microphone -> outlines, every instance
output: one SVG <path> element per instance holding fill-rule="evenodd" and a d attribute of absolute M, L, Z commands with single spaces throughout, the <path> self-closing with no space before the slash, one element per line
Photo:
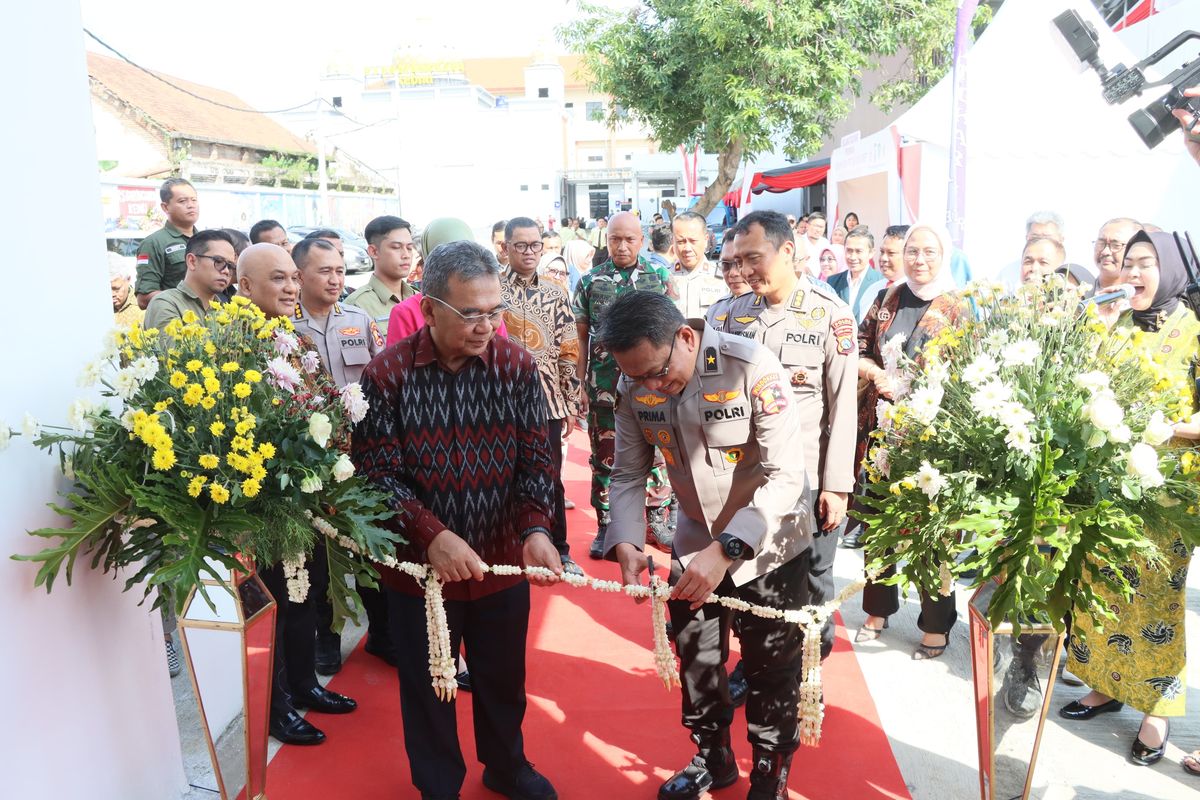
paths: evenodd
<path fill-rule="evenodd" d="M 1088 306 L 1105 306 L 1120 301 L 1127 301 L 1131 299 L 1135 292 L 1134 287 L 1126 284 L 1120 284 L 1109 288 L 1104 291 L 1095 294 L 1081 303 L 1081 308 L 1085 308 Z"/>

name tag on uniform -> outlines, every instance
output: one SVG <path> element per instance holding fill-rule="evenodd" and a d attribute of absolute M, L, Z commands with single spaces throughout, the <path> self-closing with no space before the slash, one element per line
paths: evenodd
<path fill-rule="evenodd" d="M 727 408 L 723 407 L 705 409 L 703 412 L 703 418 L 704 422 L 724 421 L 730 420 L 741 419 L 747 418 L 747 408 L 743 405 L 740 405 Z"/>
<path fill-rule="evenodd" d="M 636 412 L 638 421 L 643 422 L 664 423 L 667 421 L 665 412 L 660 410 L 639 410 Z"/>
<path fill-rule="evenodd" d="M 168 246 L 164 248 L 164 254 L 167 255 L 180 251 L 186 251 L 186 244 L 182 243 L 177 243 Z"/>
<path fill-rule="evenodd" d="M 824 335 L 815 331 L 788 331 L 785 335 L 785 343 L 805 345 L 816 347 L 823 347 L 824 343 Z"/>

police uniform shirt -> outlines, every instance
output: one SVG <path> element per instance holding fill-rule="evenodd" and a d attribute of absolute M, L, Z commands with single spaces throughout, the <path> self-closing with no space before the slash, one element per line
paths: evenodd
<path fill-rule="evenodd" d="M 645 542 L 644 494 L 656 447 L 662 455 L 680 510 L 673 550 L 684 565 L 724 532 L 745 541 L 752 556 L 734 563 L 729 573 L 739 587 L 791 560 L 810 546 L 814 525 L 803 449 L 793 446 L 801 431 L 801 416 L 788 386 L 786 371 L 768 350 L 754 341 L 719 332 L 699 320 L 688 320 L 700 336 L 695 373 L 678 395 L 664 395 L 621 377 L 616 408 L 615 454 L 610 493 L 611 516 L 604 547 L 609 555 L 619 542 L 629 542 L 641 549 Z"/>
<path fill-rule="evenodd" d="M 758 340 L 782 362 L 794 397 L 801 411 L 806 460 L 812 485 L 822 490 L 849 493 L 853 491 L 855 470 L 854 454 L 857 431 L 857 327 L 849 307 L 826 284 L 801 277 L 790 299 L 771 308 L 762 297 L 749 293 L 733 299 L 722 330 Z"/>
<path fill-rule="evenodd" d="M 712 264 L 705 261 L 689 272 L 677 264 L 671 272 L 672 279 L 678 296 L 676 305 L 685 318 L 704 318 L 708 309 L 724 295 L 728 294 L 728 287 L 722 279 L 716 276 Z"/>
<path fill-rule="evenodd" d="M 312 317 L 302 303 L 297 303 L 293 323 L 298 332 L 307 336 L 314 344 L 323 364 L 339 388 L 358 381 L 365 367 L 384 347 L 384 341 L 373 319 L 363 310 L 353 306 L 335 303 L 324 321 Z"/>
<path fill-rule="evenodd" d="M 136 258 L 137 276 L 134 290 L 136 294 L 146 294 L 173 288 L 180 284 L 186 274 L 186 249 L 189 238 L 168 221 L 162 228 L 143 239 L 138 249 Z"/>
<path fill-rule="evenodd" d="M 736 296 L 729 294 L 725 294 L 713 303 L 708 309 L 705 315 L 705 321 L 710 325 L 718 330 L 723 330 L 725 321 L 728 315 L 729 309 Z"/>

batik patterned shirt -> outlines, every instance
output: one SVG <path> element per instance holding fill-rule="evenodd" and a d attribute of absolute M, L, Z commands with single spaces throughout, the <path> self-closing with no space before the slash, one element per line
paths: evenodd
<path fill-rule="evenodd" d="M 579 348 L 578 330 L 565 293 L 555 282 L 540 279 L 536 274 L 527 279 L 509 269 L 502 283 L 502 297 L 508 308 L 504 315 L 509 339 L 524 346 L 536 362 L 547 401 L 550 419 L 559 420 L 579 413 L 581 385 L 576 373 Z"/>
<path fill-rule="evenodd" d="M 397 559 L 427 563 L 426 548 L 439 533 L 448 529 L 464 539 L 487 564 L 521 564 L 523 537 L 536 530 L 549 531 L 553 478 L 544 394 L 534 361 L 519 345 L 496 336 L 482 355 L 470 359 L 455 373 L 439 363 L 428 326 L 381 353 L 367 367 L 360 380 L 370 410 L 353 431 L 351 456 L 358 471 L 390 495 L 396 515 L 388 524 L 409 542 L 397 548 Z M 512 586 L 524 578 L 488 575 L 483 580 L 446 583 L 443 596 L 452 600 L 469 600 Z M 402 573 L 381 569 L 385 584 L 408 594 L 421 594 L 417 582 Z"/>

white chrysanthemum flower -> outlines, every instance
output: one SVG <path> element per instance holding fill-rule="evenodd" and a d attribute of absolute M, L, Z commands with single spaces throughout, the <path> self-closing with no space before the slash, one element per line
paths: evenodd
<path fill-rule="evenodd" d="M 1089 372 L 1081 373 L 1074 378 L 1073 382 L 1078 388 L 1085 389 L 1092 392 L 1097 392 L 1109 389 L 1110 383 L 1110 379 L 1108 375 L 1099 371 L 1091 371 Z"/>
<path fill-rule="evenodd" d="M 114 377 L 112 382 L 113 388 L 119 397 L 127 401 L 132 399 L 137 393 L 141 385 L 136 376 L 131 368 L 127 368 L 118 371 Z"/>
<path fill-rule="evenodd" d="M 300 487 L 302 493 L 314 493 L 320 491 L 324 488 L 323 482 L 318 476 L 309 474 L 301 480 Z"/>
<path fill-rule="evenodd" d="M 119 419 L 121 425 L 128 431 L 132 432 L 134 426 L 133 419 L 134 414 L 139 409 L 128 407 L 122 414 Z"/>
<path fill-rule="evenodd" d="M 1155 411 L 1149 421 L 1143 434 L 1143 441 L 1152 446 L 1158 446 L 1167 442 L 1174 436 L 1174 427 L 1166 421 L 1161 411 Z"/>
<path fill-rule="evenodd" d="M 933 500 L 948 484 L 947 480 L 938 469 L 930 465 L 928 461 L 922 461 L 921 466 L 914 478 L 919 489 L 926 494 L 929 499 Z"/>
<path fill-rule="evenodd" d="M 22 434 L 32 440 L 38 437 L 41 432 L 41 426 L 39 421 L 28 412 L 25 412 L 22 423 Z"/>
<path fill-rule="evenodd" d="M 1145 488 L 1156 488 L 1162 486 L 1165 480 L 1159 469 L 1158 453 L 1153 447 L 1144 443 L 1138 443 L 1131 448 L 1128 456 L 1127 473 L 1131 476 L 1137 478 Z"/>
<path fill-rule="evenodd" d="M 267 380 L 270 384 L 291 394 L 295 392 L 296 388 L 301 382 L 301 377 L 299 373 L 285 358 L 278 357 L 270 360 L 267 365 Z"/>
<path fill-rule="evenodd" d="M 342 482 L 353 476 L 355 472 L 355 466 L 344 452 L 338 458 L 332 468 L 332 476 L 336 482 Z"/>
<path fill-rule="evenodd" d="M 84 367 L 77 379 L 77 385 L 81 388 L 89 388 L 95 385 L 99 381 L 101 373 L 101 366 L 100 362 L 93 362 Z"/>
<path fill-rule="evenodd" d="M 279 354 L 286 357 L 298 352 L 300 344 L 297 338 L 293 335 L 284 331 L 276 330 L 274 338 L 274 347 Z"/>
<path fill-rule="evenodd" d="M 10 444 L 13 431 L 4 423 L 0 423 L 0 451 L 7 449 Z"/>
<path fill-rule="evenodd" d="M 949 369 L 947 364 L 942 361 L 933 361 L 926 366 L 925 373 L 927 386 L 943 386 L 949 377 Z"/>
<path fill-rule="evenodd" d="M 71 403 L 68 409 L 68 422 L 75 431 L 82 433 L 92 430 L 94 426 L 92 421 L 88 417 L 96 411 L 97 407 L 93 402 L 85 399 L 77 399 Z"/>
<path fill-rule="evenodd" d="M 1002 359 L 1004 365 L 1008 367 L 1033 365 L 1041 353 L 1041 347 L 1031 339 L 1025 338 L 1016 341 L 1003 348 Z"/>
<path fill-rule="evenodd" d="M 122 328 L 114 328 L 107 333 L 103 341 L 103 348 L 100 356 L 102 360 L 110 360 L 115 358 L 119 353 L 120 347 L 124 334 Z"/>
<path fill-rule="evenodd" d="M 996 412 L 996 417 L 1001 424 L 1008 428 L 1025 427 L 1035 419 L 1035 415 L 1019 402 L 1011 401 L 1000 405 Z"/>
<path fill-rule="evenodd" d="M 1043 327 L 1056 327 L 1059 325 L 1060 319 L 1059 315 L 1047 313 L 1042 316 L 1039 321 Z"/>
<path fill-rule="evenodd" d="M 909 394 L 913 380 L 911 375 L 905 373 L 892 376 L 893 388 L 893 398 L 898 400 L 905 397 Z"/>
<path fill-rule="evenodd" d="M 873 449 L 871 457 L 873 468 L 881 474 L 885 478 L 889 478 L 891 469 L 890 460 L 890 454 L 888 448 L 883 446 L 879 446 Z"/>
<path fill-rule="evenodd" d="M 147 357 L 143 356 L 133 361 L 129 368 L 139 382 L 144 383 L 152 379 L 157 375 L 159 368 L 159 364 L 156 357 Z"/>
<path fill-rule="evenodd" d="M 310 350 L 304 353 L 301 359 L 301 366 L 307 374 L 314 374 L 320 367 L 320 357 L 318 353 Z"/>
<path fill-rule="evenodd" d="M 1123 423 L 1118 425 L 1111 431 L 1107 435 L 1110 441 L 1120 444 L 1126 444 L 1130 442 L 1132 438 L 1132 432 L 1128 425 Z"/>
<path fill-rule="evenodd" d="M 347 384 L 341 391 L 341 401 L 351 422 L 356 424 L 364 418 L 369 409 L 369 403 L 365 400 L 361 385 L 357 382 Z"/>
<path fill-rule="evenodd" d="M 985 353 L 980 355 L 962 371 L 962 381 L 969 386 L 978 387 L 996 375 L 999 365 L 994 358 Z"/>
<path fill-rule="evenodd" d="M 1110 392 L 1101 392 L 1094 395 L 1088 403 L 1083 407 L 1082 412 L 1084 419 L 1091 423 L 1095 428 L 1106 433 L 1110 433 L 1123 423 L 1125 414 L 1124 410 Z"/>
<path fill-rule="evenodd" d="M 907 336 L 899 335 L 892 338 L 885 342 L 879 350 L 884 361 L 885 368 L 892 369 L 904 353 L 904 346 Z"/>
<path fill-rule="evenodd" d="M 309 420 L 308 431 L 311 438 L 322 448 L 326 447 L 329 439 L 332 433 L 332 426 L 330 418 L 325 414 L 320 412 L 316 412 L 310 416 Z"/>
<path fill-rule="evenodd" d="M 1010 448 L 1027 454 L 1032 454 L 1033 450 L 1033 444 L 1032 435 L 1029 429 L 1023 425 L 1009 427 L 1005 439 L 1005 444 Z"/>
<path fill-rule="evenodd" d="M 909 400 L 909 407 L 911 416 L 923 425 L 930 425 L 940 411 L 940 405 L 944 396 L 944 390 L 939 386 L 927 386 L 915 391 Z"/>
<path fill-rule="evenodd" d="M 987 350 L 994 352 L 1001 350 L 1008 342 L 1008 337 L 1007 332 L 1001 329 L 995 329 L 984 339 L 984 344 Z"/>
<path fill-rule="evenodd" d="M 971 396 L 971 404 L 979 415 L 986 418 L 996 416 L 1000 408 L 1009 402 L 1012 397 L 1012 389 L 999 380 L 992 380 L 981 385 Z"/>

